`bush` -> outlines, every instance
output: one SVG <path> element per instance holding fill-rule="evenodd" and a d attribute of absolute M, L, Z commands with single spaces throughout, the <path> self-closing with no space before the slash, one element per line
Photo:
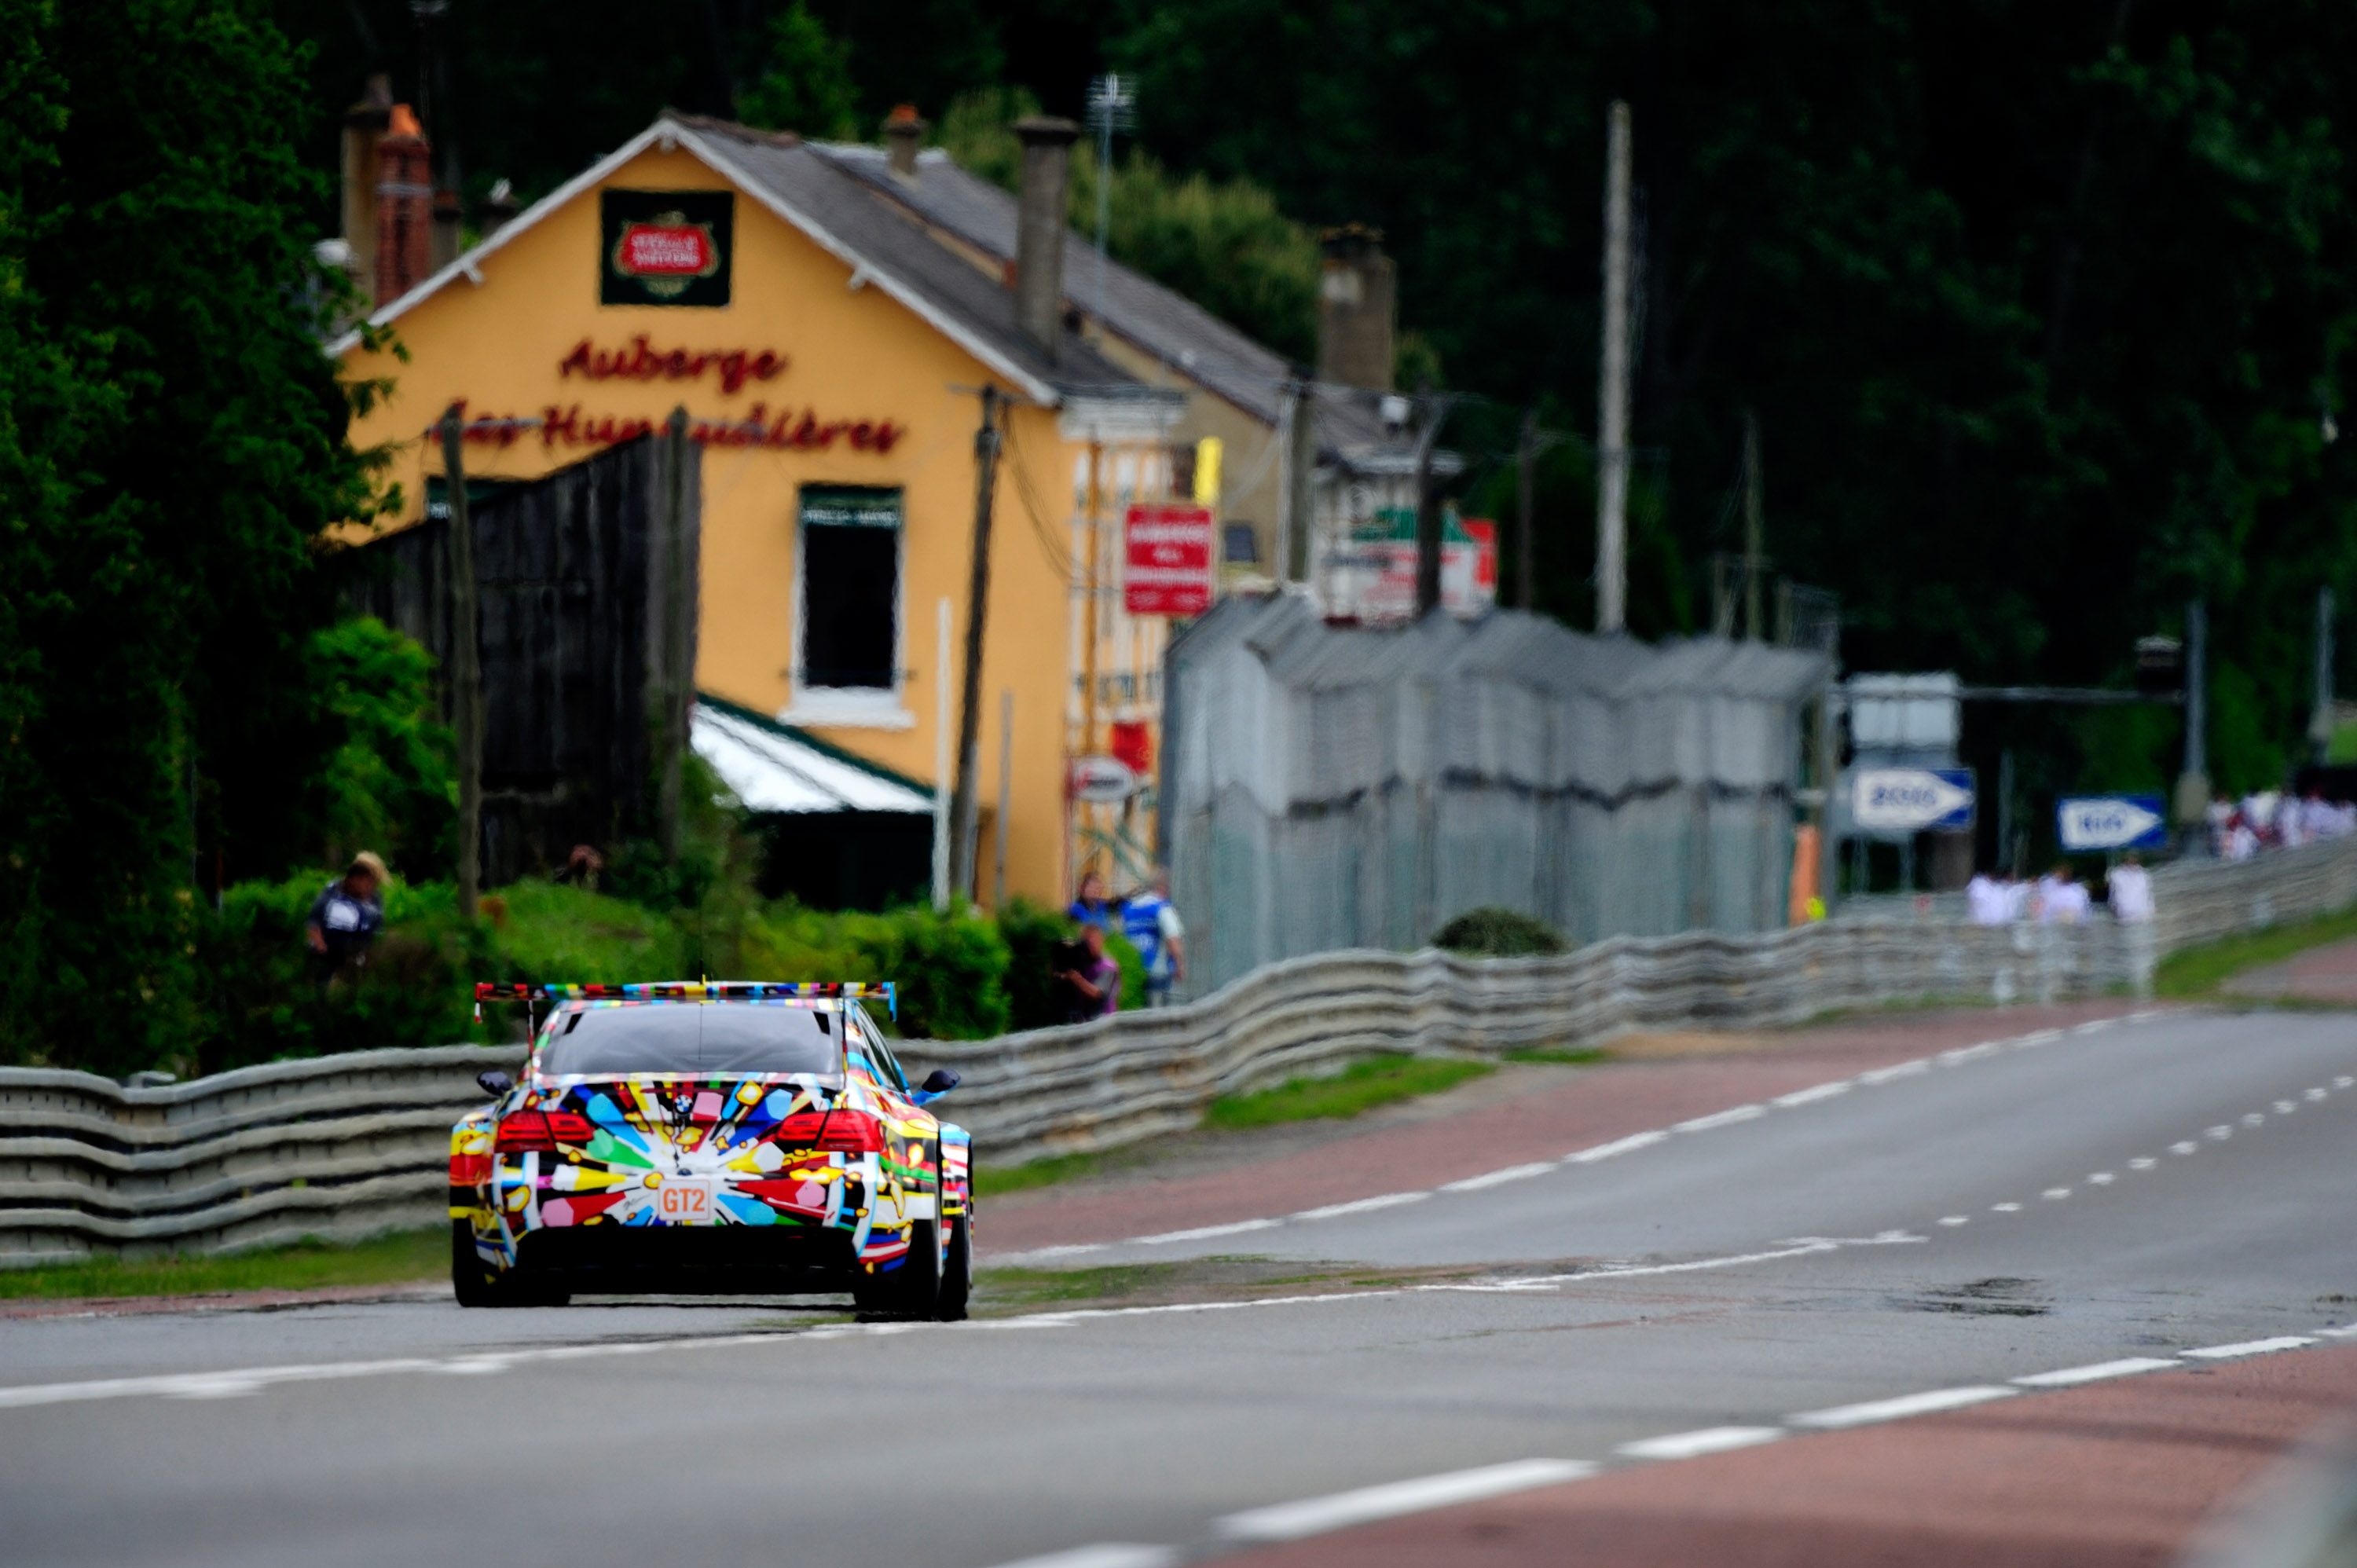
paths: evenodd
<path fill-rule="evenodd" d="M 1551 928 L 1533 917 L 1501 907 L 1484 907 L 1467 911 L 1444 925 L 1433 939 L 1436 946 L 1469 956 L 1512 957 L 1555 955 L 1566 950 L 1566 940 Z"/>
<path fill-rule="evenodd" d="M 736 979 L 894 981 L 898 983 L 899 1033 L 917 1037 L 985 1038 L 1006 1031 L 1010 1017 L 1005 983 L 1010 968 L 1007 944 L 991 921 L 970 914 L 939 913 L 920 905 L 880 913 L 813 911 L 786 900 L 748 919 L 737 935 L 741 963 Z"/>
<path fill-rule="evenodd" d="M 998 930 L 1009 955 L 1004 987 L 1009 1006 L 1011 1026 L 1017 1031 L 1060 1025 L 1064 1019 L 1049 973 L 1054 945 L 1070 939 L 1076 924 L 1064 913 L 1017 896 L 996 917 Z"/>

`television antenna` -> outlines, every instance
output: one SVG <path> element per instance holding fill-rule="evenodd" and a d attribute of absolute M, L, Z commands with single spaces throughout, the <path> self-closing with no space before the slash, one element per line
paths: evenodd
<path fill-rule="evenodd" d="M 1106 73 L 1092 79 L 1087 100 L 1087 124 L 1097 137 L 1095 313 L 1100 332 L 1103 329 L 1105 287 L 1110 212 L 1110 193 L 1113 173 L 1113 140 L 1116 132 L 1133 132 L 1136 123 L 1136 92 L 1134 85 L 1117 73 Z"/>

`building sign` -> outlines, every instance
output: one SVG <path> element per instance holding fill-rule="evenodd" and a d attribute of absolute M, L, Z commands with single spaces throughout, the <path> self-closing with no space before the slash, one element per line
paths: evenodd
<path fill-rule="evenodd" d="M 1329 560 L 1335 575 L 1335 613 L 1372 623 L 1413 618 L 1416 606 L 1417 546 L 1414 509 L 1398 507 L 1380 510 L 1369 522 L 1354 529 L 1348 550 Z M 1496 526 L 1492 520 L 1458 518 L 1453 507 L 1444 507 L 1440 567 L 1442 607 L 1454 616 L 1475 616 L 1495 605 L 1497 586 Z"/>
<path fill-rule="evenodd" d="M 1137 792 L 1141 783 L 1137 774 L 1120 759 L 1110 756 L 1084 756 L 1072 760 L 1071 775 L 1071 792 L 1077 800 L 1103 804 L 1116 803 Z"/>
<path fill-rule="evenodd" d="M 1213 513 L 1209 507 L 1186 504 L 1134 504 L 1127 509 L 1125 525 L 1125 609 L 1133 616 L 1197 617 L 1206 612 L 1212 605 L 1214 539 Z"/>
<path fill-rule="evenodd" d="M 600 304 L 722 307 L 729 303 L 734 193 L 730 191 L 653 191 L 610 189 L 600 192 Z"/>
<path fill-rule="evenodd" d="M 909 432 L 894 420 L 822 419 L 814 410 L 770 412 L 766 403 L 756 403 L 741 418 L 690 416 L 690 440 L 705 447 L 824 451 L 838 447 L 880 454 L 890 451 Z M 539 418 L 482 414 L 467 414 L 462 435 L 468 443 L 506 447 L 535 434 L 544 449 L 611 446 L 662 429 L 662 420 L 647 416 L 587 411 L 576 404 L 546 406 Z"/>
<path fill-rule="evenodd" d="M 628 347 L 601 351 L 586 336 L 559 363 L 560 379 L 578 374 L 594 381 L 612 379 L 698 381 L 709 368 L 715 371 L 724 395 L 735 395 L 749 381 L 770 381 L 785 371 L 789 357 L 773 349 L 659 349 L 651 348 L 649 335 L 639 334 Z"/>

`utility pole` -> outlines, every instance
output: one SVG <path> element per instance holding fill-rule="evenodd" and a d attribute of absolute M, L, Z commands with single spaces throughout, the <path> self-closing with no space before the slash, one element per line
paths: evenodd
<path fill-rule="evenodd" d="M 1534 605 L 1534 467 L 1538 446 L 1538 410 L 1534 407 L 1524 413 L 1517 451 L 1517 577 L 1516 607 L 1528 612 Z"/>
<path fill-rule="evenodd" d="M 454 402 L 441 423 L 446 492 L 449 508 L 450 636 L 451 705 L 458 763 L 458 829 L 457 901 L 462 919 L 476 918 L 480 878 L 481 774 L 484 735 L 483 694 L 479 664 L 479 604 L 473 536 L 462 455 L 463 410 Z"/>
<path fill-rule="evenodd" d="M 931 859 L 931 893 L 934 910 L 945 913 L 951 907 L 951 800 L 949 789 L 951 760 L 949 686 L 952 648 L 952 601 L 945 596 L 938 600 L 935 676 L 935 765 Z"/>
<path fill-rule="evenodd" d="M 2309 729 L 2313 762 L 2321 767 L 2328 761 L 2333 735 L 2335 634 L 2334 622 L 2334 597 L 2330 585 L 2319 588 L 2316 616 L 2313 693 L 2314 706 Z"/>
<path fill-rule="evenodd" d="M 965 652 L 954 807 L 955 862 L 951 880 L 955 893 L 971 900 L 976 889 L 978 731 L 996 465 L 1001 443 L 1000 393 L 987 384 L 982 391 L 982 419 L 974 438 L 976 484 L 973 553 L 965 636 Z"/>
<path fill-rule="evenodd" d="M 1290 386 L 1290 421 L 1287 432 L 1283 558 L 1277 564 L 1282 581 L 1308 582 L 1310 575 L 1311 543 L 1315 524 L 1315 476 L 1317 455 L 1317 426 L 1315 383 L 1305 375 Z"/>
<path fill-rule="evenodd" d="M 1631 119 L 1628 103 L 1617 101 L 1610 105 L 1605 212 L 1604 314 L 1599 395 L 1597 591 L 1597 632 L 1608 636 L 1624 630 L 1626 580 L 1625 538 L 1628 478 L 1631 196 Z"/>
<path fill-rule="evenodd" d="M 1756 412 L 1745 410 L 1743 450 L 1745 533 L 1745 636 L 1748 640 L 1760 641 L 1763 636 L 1761 586 L 1763 529 L 1760 437 Z"/>
<path fill-rule="evenodd" d="M 1006 873 L 1014 735 L 1014 693 L 1009 689 L 1002 691 L 1001 712 L 1001 748 L 996 807 L 994 824 L 995 857 L 993 909 L 1002 911 L 1006 908 Z"/>
<path fill-rule="evenodd" d="M 694 682 L 691 633 L 694 599 L 686 546 L 686 482 L 688 456 L 688 416 L 683 405 L 676 407 L 667 421 L 662 451 L 664 488 L 662 523 L 662 669 L 658 733 L 662 749 L 660 763 L 657 822 L 659 842 L 667 863 L 676 863 L 681 846 L 683 813 L 683 768 Z"/>
<path fill-rule="evenodd" d="M 1427 381 L 1420 386 L 1417 398 L 1422 422 L 1415 449 L 1417 547 L 1416 612 L 1418 619 L 1441 604 L 1442 517 L 1431 474 L 1434 450 L 1440 431 L 1458 395 L 1433 393 Z"/>
<path fill-rule="evenodd" d="M 2180 825 L 2190 826 L 2202 821 L 2211 790 L 2206 768 L 2206 603 L 2198 597 L 2187 604 L 2184 671 L 2186 718 L 2185 757 L 2176 792 L 2176 813 Z"/>

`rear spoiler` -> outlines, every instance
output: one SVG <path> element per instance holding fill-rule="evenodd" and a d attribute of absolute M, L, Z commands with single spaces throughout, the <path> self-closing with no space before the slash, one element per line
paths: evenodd
<path fill-rule="evenodd" d="M 570 1001 L 666 1001 L 673 1002 L 780 1001 L 799 999 L 882 1000 L 897 1021 L 897 983 L 825 982 L 699 982 L 644 983 L 617 984 L 479 983 L 475 988 L 478 1020 L 483 1002 L 554 1003 Z"/>

